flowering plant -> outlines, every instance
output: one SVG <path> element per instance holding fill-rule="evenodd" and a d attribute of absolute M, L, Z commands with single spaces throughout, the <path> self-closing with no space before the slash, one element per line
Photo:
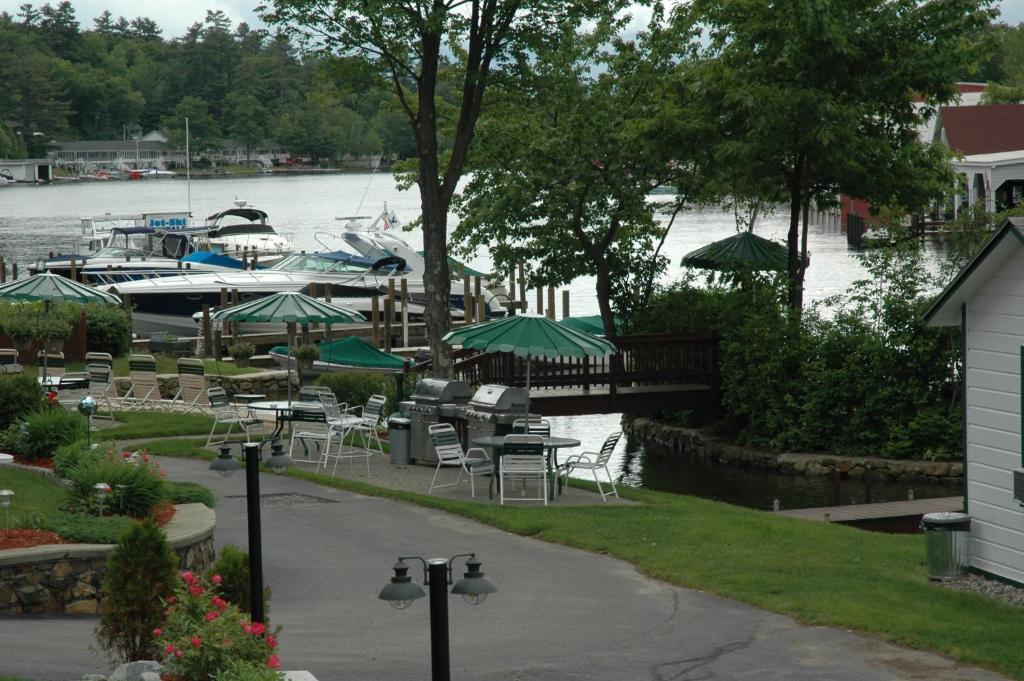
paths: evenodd
<path fill-rule="evenodd" d="M 218 587 L 222 580 L 219 575 L 214 575 L 209 583 L 189 571 L 181 573 L 182 582 L 174 595 L 166 600 L 166 619 L 164 625 L 153 632 L 165 669 L 165 676 L 176 681 L 205 681 L 223 670 L 227 670 L 238 662 L 247 662 L 275 672 L 281 666 L 276 652 L 278 628 L 271 632 L 263 624 L 251 622 L 236 606 L 227 602 L 218 594 Z M 283 674 L 278 673 L 273 678 L 284 679 Z"/>

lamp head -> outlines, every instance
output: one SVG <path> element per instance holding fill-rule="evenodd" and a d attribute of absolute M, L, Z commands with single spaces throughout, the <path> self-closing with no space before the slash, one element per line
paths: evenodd
<path fill-rule="evenodd" d="M 413 601 L 426 595 L 424 591 L 419 585 L 413 583 L 408 573 L 409 567 L 404 561 L 400 560 L 393 565 L 394 574 L 389 583 L 383 587 L 378 597 L 382 600 L 388 601 L 391 606 L 397 609 L 404 609 L 410 606 Z"/>
<path fill-rule="evenodd" d="M 0 507 L 5 508 L 9 507 L 11 504 L 11 499 L 14 495 L 13 491 L 9 489 L 2 489 L 0 492 Z"/>
<path fill-rule="evenodd" d="M 223 446 L 219 448 L 220 453 L 217 458 L 210 464 L 209 469 L 214 471 L 223 477 L 229 477 L 235 471 L 241 467 L 238 461 L 231 456 L 229 446 Z"/>
<path fill-rule="evenodd" d="M 476 606 L 486 600 L 487 594 L 496 592 L 497 588 L 486 578 L 480 568 L 482 562 L 473 555 L 466 559 L 466 571 L 463 578 L 456 582 L 452 588 L 451 593 L 461 595 L 466 602 Z"/>
<path fill-rule="evenodd" d="M 265 464 L 266 467 L 276 474 L 283 474 L 294 462 L 291 457 L 284 452 L 282 444 L 276 442 L 271 446 L 272 454 Z"/>

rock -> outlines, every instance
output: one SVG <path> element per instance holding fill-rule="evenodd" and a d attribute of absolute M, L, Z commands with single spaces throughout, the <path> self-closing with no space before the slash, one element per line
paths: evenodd
<path fill-rule="evenodd" d="M 160 673 L 153 671 L 148 671 L 142 673 L 140 677 L 140 681 L 161 681 L 161 677 Z"/>
<path fill-rule="evenodd" d="M 153 661 L 135 661 L 118 666 L 111 674 L 106 681 L 150 681 L 143 676 L 147 673 L 156 673 L 159 679 L 159 672 L 164 668 L 159 662 Z"/>
<path fill-rule="evenodd" d="M 35 606 L 44 604 L 50 600 L 50 593 L 48 589 L 36 584 L 24 586 L 15 587 L 15 592 L 19 601 L 26 606 Z"/>
<path fill-rule="evenodd" d="M 75 615 L 96 614 L 98 610 L 98 601 L 94 599 L 90 599 L 86 600 L 81 600 L 70 603 L 64 609 L 64 613 Z"/>
<path fill-rule="evenodd" d="M 107 678 L 105 676 L 98 674 L 84 674 L 81 679 L 81 681 L 107 681 Z"/>

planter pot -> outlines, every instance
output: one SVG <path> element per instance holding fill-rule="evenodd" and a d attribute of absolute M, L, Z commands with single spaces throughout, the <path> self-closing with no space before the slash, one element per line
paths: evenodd
<path fill-rule="evenodd" d="M 250 366 L 250 357 L 240 358 L 233 358 L 235 366 L 242 368 L 246 368 Z"/>
<path fill-rule="evenodd" d="M 301 369 L 306 370 L 312 370 L 314 362 L 314 360 L 298 360 L 298 365 Z"/>
<path fill-rule="evenodd" d="M 63 351 L 65 341 L 62 339 L 55 340 L 44 341 L 43 345 L 46 351 L 50 353 L 55 353 Z"/>

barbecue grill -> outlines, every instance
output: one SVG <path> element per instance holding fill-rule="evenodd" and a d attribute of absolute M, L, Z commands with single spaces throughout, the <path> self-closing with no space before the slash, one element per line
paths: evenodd
<path fill-rule="evenodd" d="M 417 384 L 411 398 L 412 403 L 407 410 L 410 420 L 410 458 L 417 462 L 436 463 L 437 459 L 433 445 L 430 439 L 428 429 L 431 424 L 456 418 L 459 414 L 461 406 L 466 404 L 472 393 L 468 384 L 462 381 L 439 379 L 422 379 Z"/>
<path fill-rule="evenodd" d="M 483 385 L 475 392 L 463 411 L 467 422 L 468 440 L 471 446 L 474 438 L 492 435 L 504 435 L 512 432 L 513 422 L 518 418 L 524 418 L 530 396 L 526 389 L 495 385 Z M 531 414 L 530 418 L 540 419 L 539 415 Z M 489 455 L 494 453 L 488 450 Z"/>

